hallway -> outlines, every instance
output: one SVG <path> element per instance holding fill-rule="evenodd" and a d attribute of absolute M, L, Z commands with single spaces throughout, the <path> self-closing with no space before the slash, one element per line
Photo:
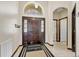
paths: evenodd
<path fill-rule="evenodd" d="M 79 56 L 79 16 L 79 2 L 73 1 L 66 1 L 68 2 L 63 1 L 59 2 L 60 1 L 33 1 L 35 2 L 31 1 L 32 2 L 28 1 L 0 1 L 0 57 L 74 57 Z"/>
<path fill-rule="evenodd" d="M 51 52 L 54 57 L 75 57 L 75 53 L 70 50 L 67 49 L 67 46 L 65 45 L 65 43 L 62 42 L 61 44 L 59 41 L 58 43 L 55 43 L 55 45 L 54 46 L 50 46 L 51 45 L 45 44 L 45 45 L 50 52 L 46 54 L 45 51 L 46 49 L 44 48 L 44 45 L 43 48 L 44 48 L 44 50 L 43 49 L 38 49 L 37 47 L 35 50 L 32 49 L 32 50 L 30 50 L 28 51 L 28 49 L 26 48 L 25 49 L 27 50 L 26 52 L 24 52 L 23 53 L 21 51 L 22 48 L 21 49 L 20 48 L 18 49 L 19 51 L 17 51 L 13 57 L 15 56 L 15 57 L 20 56 L 21 57 L 22 56 L 23 57 L 23 55 L 20 55 L 20 52 L 21 54 L 24 54 L 24 57 L 47 57 L 47 56 L 50 57 L 48 56 L 50 53 Z M 18 55 L 17 53 L 19 53 Z M 22 47 L 22 46 L 21 46 Z M 47 52 L 47 51 L 46 52 Z M 47 54 L 48 54 L 48 55 Z"/>

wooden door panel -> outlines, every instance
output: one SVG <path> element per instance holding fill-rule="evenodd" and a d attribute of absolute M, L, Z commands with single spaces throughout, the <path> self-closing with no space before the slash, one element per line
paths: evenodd
<path fill-rule="evenodd" d="M 44 42 L 44 36 L 45 36 L 44 32 L 41 32 L 41 23 L 42 17 L 41 19 L 37 18 L 32 18 L 28 17 L 30 18 L 26 17 L 25 18 L 24 20 L 27 20 L 27 31 L 22 33 L 24 34 L 23 37 L 24 37 L 23 42 L 23 43 L 27 44 L 25 43 L 30 44 L 40 44 L 43 40 Z M 24 27 L 24 29 L 25 29 L 25 28 Z"/>

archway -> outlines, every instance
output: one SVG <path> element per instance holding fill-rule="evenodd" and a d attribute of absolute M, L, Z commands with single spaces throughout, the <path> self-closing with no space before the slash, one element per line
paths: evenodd
<path fill-rule="evenodd" d="M 63 47 L 63 46 L 67 48 L 68 42 L 68 9 L 63 7 L 61 7 L 56 9 L 55 10 L 53 13 L 53 19 L 55 22 L 55 27 L 56 25 L 55 29 L 54 33 L 55 31 L 55 34 L 56 40 L 55 38 L 54 43 L 59 44 Z"/>
<path fill-rule="evenodd" d="M 44 11 L 44 10 L 42 6 L 38 3 L 34 2 L 29 2 L 25 4 L 23 10 L 24 15 L 31 16 L 41 16 L 42 18 Z"/>

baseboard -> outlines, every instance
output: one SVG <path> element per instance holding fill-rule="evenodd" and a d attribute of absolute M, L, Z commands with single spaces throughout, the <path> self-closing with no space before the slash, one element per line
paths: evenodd
<path fill-rule="evenodd" d="M 72 50 L 72 48 L 67 48 L 68 50 Z"/>
<path fill-rule="evenodd" d="M 55 46 L 47 42 L 44 44 L 48 44 L 50 46 Z"/>

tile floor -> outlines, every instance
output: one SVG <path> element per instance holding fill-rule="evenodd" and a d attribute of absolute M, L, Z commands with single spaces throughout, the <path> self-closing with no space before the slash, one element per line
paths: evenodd
<path fill-rule="evenodd" d="M 54 46 L 50 46 L 47 44 L 45 44 L 55 57 L 75 57 L 75 53 L 70 50 L 68 50 L 66 44 L 63 42 L 59 43 L 61 42 L 56 43 L 55 41 Z"/>
<path fill-rule="evenodd" d="M 70 50 L 68 50 L 66 44 L 62 42 L 63 43 L 58 42 L 60 43 L 54 43 L 54 46 L 50 46 L 47 44 L 45 44 L 47 47 L 52 53 L 55 57 L 75 57 L 75 53 Z M 45 53 L 43 52 L 45 51 L 40 50 L 38 51 L 34 51 L 26 53 L 27 56 L 25 57 L 46 57 Z M 19 54 L 22 48 L 21 46 L 17 52 L 14 57 L 19 57 L 17 55 Z"/>
<path fill-rule="evenodd" d="M 26 57 L 46 57 L 46 55 L 43 50 L 38 50 L 40 51 L 34 51 L 28 52 L 26 53 Z"/>

